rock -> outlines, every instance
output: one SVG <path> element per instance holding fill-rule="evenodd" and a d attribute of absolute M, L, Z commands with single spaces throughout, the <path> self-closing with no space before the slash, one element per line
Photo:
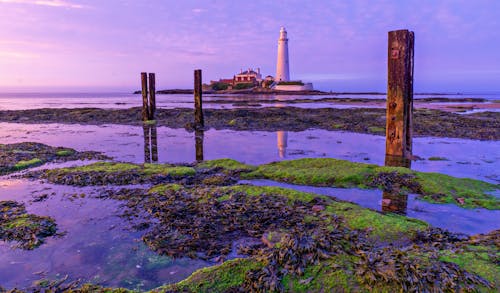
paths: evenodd
<path fill-rule="evenodd" d="M 313 211 L 315 212 L 319 212 L 325 210 L 325 207 L 322 205 L 314 205 L 312 208 Z"/>

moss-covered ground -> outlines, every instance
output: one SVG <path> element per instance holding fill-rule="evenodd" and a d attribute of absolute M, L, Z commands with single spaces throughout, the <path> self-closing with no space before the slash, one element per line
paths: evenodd
<path fill-rule="evenodd" d="M 488 197 L 487 192 L 496 189 L 496 185 L 474 180 L 456 178 L 440 174 L 415 172 L 405 168 L 387 167 L 330 159 L 305 159 L 255 166 L 248 166 L 232 160 L 216 160 L 188 166 L 137 164 L 105 162 L 86 166 L 45 171 L 41 176 L 57 183 L 82 185 L 97 184 L 129 184 L 135 182 L 153 183 L 152 188 L 111 191 L 104 196 L 126 201 L 126 215 L 141 220 L 142 241 L 157 253 L 174 257 L 199 258 L 221 264 L 199 270 L 181 282 L 154 289 L 153 292 L 337 292 L 466 291 L 497 292 L 500 288 L 499 254 L 500 244 L 500 232 L 469 237 L 430 227 L 424 222 L 394 214 L 385 214 L 329 197 L 277 187 L 239 185 L 234 183 L 240 178 L 264 178 L 306 185 L 397 189 L 403 192 L 418 192 L 427 200 L 445 202 L 444 198 L 464 197 L 464 206 L 498 207 L 498 202 Z M 91 285 L 71 287 L 72 292 L 127 292 L 123 289 L 103 288 Z M 234 246 L 236 240 L 245 239 L 238 247 Z"/>
<path fill-rule="evenodd" d="M 500 186 L 482 181 L 465 178 L 458 178 L 443 174 L 413 171 L 402 167 L 388 167 L 326 158 L 328 159 L 303 159 L 277 162 L 259 166 L 255 171 L 243 175 L 244 178 L 263 178 L 295 184 L 317 186 L 356 187 L 364 188 L 373 187 L 391 191 L 396 187 L 401 192 L 412 192 L 420 195 L 421 199 L 437 203 L 451 203 L 469 208 L 480 207 L 491 209 L 500 209 L 500 199 L 490 194 L 490 192 L 500 189 Z"/>
<path fill-rule="evenodd" d="M 41 165 L 48 162 L 57 162 L 86 159 L 105 159 L 108 158 L 99 153 L 95 152 L 78 152 L 73 149 L 58 147 L 53 147 L 39 143 L 29 142 L 22 142 L 24 143 L 8 144 L 0 144 L 0 175 L 2 175 Z"/>
<path fill-rule="evenodd" d="M 55 222 L 52 218 L 48 217 L 39 216 L 27 213 L 24 204 L 19 203 L 12 201 L 0 201 L 0 240 L 7 241 L 13 241 L 17 243 L 20 248 L 29 250 L 34 249 L 41 245 L 46 237 L 49 237 L 55 235 L 57 230 L 57 226 Z"/>

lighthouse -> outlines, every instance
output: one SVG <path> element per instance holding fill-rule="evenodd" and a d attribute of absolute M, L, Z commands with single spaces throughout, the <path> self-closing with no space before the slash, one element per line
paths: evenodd
<path fill-rule="evenodd" d="M 285 81 L 290 81 L 289 68 L 288 45 L 287 33 L 284 27 L 281 27 L 280 32 L 280 36 L 278 42 L 277 66 L 276 71 L 276 75 L 275 82 Z"/>

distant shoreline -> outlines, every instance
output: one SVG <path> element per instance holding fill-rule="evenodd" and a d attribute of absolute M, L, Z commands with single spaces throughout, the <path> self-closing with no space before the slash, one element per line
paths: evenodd
<path fill-rule="evenodd" d="M 283 91 L 266 89 L 262 89 L 257 89 L 233 90 L 222 90 L 218 91 L 212 90 L 203 90 L 203 94 L 208 94 L 247 95 L 255 94 L 272 95 L 387 95 L 383 92 L 334 92 L 332 91 L 328 92 L 316 90 L 310 91 Z M 167 89 L 156 91 L 156 94 L 192 94 L 194 93 L 193 89 Z M 444 93 L 434 92 L 427 93 L 414 93 L 414 95 L 437 95 L 441 96 L 460 95 L 465 95 L 462 93 Z M 139 90 L 133 92 L 133 94 L 140 94 L 143 93 Z"/>

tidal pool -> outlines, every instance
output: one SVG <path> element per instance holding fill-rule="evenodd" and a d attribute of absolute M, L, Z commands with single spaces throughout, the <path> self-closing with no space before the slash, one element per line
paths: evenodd
<path fill-rule="evenodd" d="M 21 179 L 4 177 L 0 177 L 0 201 L 11 200 L 25 203 L 28 213 L 53 217 L 56 222 L 61 236 L 46 238 L 46 242 L 34 250 L 24 250 L 14 247 L 15 243 L 0 241 L 0 284 L 8 289 L 29 287 L 34 281 L 47 278 L 51 280 L 60 279 L 68 275 L 70 281 L 81 279 L 83 283 L 88 282 L 109 286 L 143 290 L 154 288 L 163 284 L 177 282 L 188 277 L 194 270 L 214 264 L 205 261 L 183 258 L 174 260 L 166 256 L 161 256 L 150 250 L 141 239 L 142 233 L 133 228 L 133 221 L 123 217 L 124 203 L 116 200 L 96 198 L 102 188 L 96 187 L 75 187 L 49 184 Z M 36 199 L 45 194 L 49 196 L 40 201 Z"/>
<path fill-rule="evenodd" d="M 310 130 L 297 132 L 281 131 L 274 132 L 256 131 L 210 130 L 202 132 L 189 132 L 181 128 L 175 129 L 164 127 L 144 127 L 111 124 L 107 125 L 45 124 L 0 123 L 0 142 L 5 143 L 13 143 L 27 141 L 39 142 L 54 146 L 70 147 L 80 151 L 100 151 L 117 160 L 138 163 L 156 161 L 162 163 L 173 163 L 192 162 L 198 159 L 208 160 L 222 158 L 231 158 L 249 164 L 261 164 L 281 160 L 311 157 L 328 157 L 383 165 L 385 157 L 385 137 L 381 136 L 340 131 Z M 483 180 L 493 183 L 500 183 L 500 142 L 449 138 L 416 137 L 413 144 L 413 153 L 422 159 L 412 162 L 412 169 L 427 172 L 438 172 L 458 177 L 465 177 Z"/>
<path fill-rule="evenodd" d="M 346 201 L 352 202 L 364 207 L 385 212 L 391 212 L 422 220 L 435 227 L 442 228 L 457 233 L 462 233 L 470 235 L 482 233 L 487 233 L 500 228 L 500 210 L 474 209 L 465 209 L 453 204 L 434 204 L 417 199 L 417 195 L 413 194 L 406 195 L 392 194 L 375 189 L 339 188 L 306 186 L 283 183 L 270 180 L 243 180 L 238 183 L 260 186 L 276 186 L 295 190 L 303 192 L 307 192 L 330 196 Z"/>

